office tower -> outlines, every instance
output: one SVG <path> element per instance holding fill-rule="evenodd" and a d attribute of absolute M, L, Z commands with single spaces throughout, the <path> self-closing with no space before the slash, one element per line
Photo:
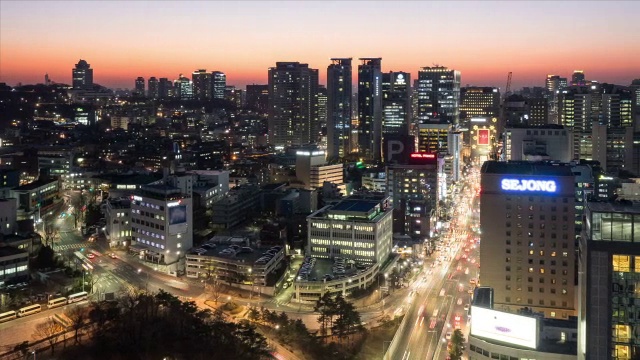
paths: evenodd
<path fill-rule="evenodd" d="M 494 307 L 499 310 L 514 312 L 526 307 L 535 313 L 543 313 L 544 317 L 566 319 L 577 314 L 574 299 L 575 260 L 576 256 L 574 216 L 575 189 L 574 176 L 570 167 L 526 162 L 504 162 L 488 161 L 483 164 L 481 171 L 480 220 L 481 232 L 480 253 L 480 284 L 495 288 Z"/>
<path fill-rule="evenodd" d="M 381 158 L 381 136 L 382 114 L 382 103 L 381 84 L 382 80 L 381 67 L 381 58 L 360 58 L 361 63 L 358 67 L 358 137 L 359 151 L 362 157 L 368 160 L 379 161 Z"/>
<path fill-rule="evenodd" d="M 235 86 L 227 85 L 225 89 L 225 100 L 226 100 L 234 104 L 238 108 L 240 108 L 244 106 L 245 102 L 245 94 L 243 90 L 239 89 L 238 90 Z"/>
<path fill-rule="evenodd" d="M 269 92 L 269 85 L 261 85 L 253 84 L 246 86 L 246 105 L 250 108 L 258 111 L 264 113 L 268 112 Z"/>
<path fill-rule="evenodd" d="M 385 135 L 394 135 L 409 136 L 409 126 L 411 119 L 411 97 L 410 74 L 405 72 L 390 72 L 382 74 L 382 99 L 383 112 L 382 123 L 382 136 L 384 141 Z"/>
<path fill-rule="evenodd" d="M 525 127 L 507 127 L 504 132 L 504 148 L 501 159 L 503 161 L 540 161 L 547 160 L 563 162 L 569 162 L 574 159 L 573 142 L 573 135 L 571 130 L 559 125 L 543 125 L 545 126 Z"/>
<path fill-rule="evenodd" d="M 226 74 L 222 72 L 218 71 L 213 71 L 211 74 L 211 78 L 212 84 L 211 86 L 213 99 L 218 99 L 220 100 L 225 99 L 226 79 Z"/>
<path fill-rule="evenodd" d="M 386 197 L 368 198 L 351 196 L 334 205 L 328 205 L 307 217 L 308 227 L 308 238 L 307 255 L 317 258 L 325 258 L 332 259 L 336 257 L 353 260 L 358 262 L 383 264 L 391 254 L 392 240 L 392 212 Z"/>
<path fill-rule="evenodd" d="M 163 99 L 164 99 L 168 98 L 172 96 L 172 85 L 168 78 L 160 78 L 158 82 L 158 98 Z"/>
<path fill-rule="evenodd" d="M 561 124 L 558 114 L 559 113 L 558 104 L 558 97 L 561 91 L 567 87 L 567 79 L 561 77 L 557 75 L 547 75 L 545 86 L 547 93 L 546 95 L 549 103 L 549 124 Z"/>
<path fill-rule="evenodd" d="M 88 63 L 84 60 L 79 60 L 75 67 L 72 71 L 72 86 L 74 90 L 89 90 L 93 89 L 93 70 Z"/>
<path fill-rule="evenodd" d="M 193 99 L 202 100 L 208 100 L 212 98 L 212 85 L 213 87 L 212 78 L 212 74 L 208 73 L 206 69 L 200 69 L 192 72 Z"/>
<path fill-rule="evenodd" d="M 449 69 L 442 66 L 436 66 L 432 67 L 423 67 L 418 74 L 418 120 L 420 124 L 429 123 L 438 123 L 458 125 L 459 121 L 460 89 L 461 76 L 459 71 Z"/>
<path fill-rule="evenodd" d="M 145 79 L 142 77 L 137 77 L 135 81 L 135 88 L 134 92 L 138 95 L 141 96 L 145 96 Z"/>
<path fill-rule="evenodd" d="M 579 303 L 578 326 L 578 359 L 585 360 L 614 359 L 636 359 L 640 357 L 639 335 L 640 321 L 637 308 L 640 298 L 637 284 L 640 271 L 640 249 L 637 244 L 640 240 L 640 208 L 636 202 L 590 202 L 586 204 L 585 224 L 580 241 L 578 272 L 578 298 Z"/>
<path fill-rule="evenodd" d="M 189 100 L 193 98 L 193 88 L 192 81 L 180 74 L 178 79 L 174 80 L 173 88 L 174 90 L 174 97 L 183 100 Z"/>
<path fill-rule="evenodd" d="M 155 77 L 150 77 L 148 80 L 148 87 L 147 96 L 152 99 L 158 99 L 159 97 L 159 86 L 158 79 Z"/>
<path fill-rule="evenodd" d="M 433 153 L 419 152 L 410 155 L 410 160 L 408 164 L 391 164 L 386 166 L 386 186 L 387 194 L 391 199 L 393 205 L 394 233 L 405 234 L 417 239 L 423 239 L 430 236 L 432 215 L 435 219 L 438 207 L 438 163 L 437 154 Z"/>
<path fill-rule="evenodd" d="M 490 87 L 472 87 L 468 86 L 460 90 L 460 127 L 464 132 L 463 140 L 465 145 L 471 147 L 473 143 L 473 139 L 478 128 L 474 129 L 474 125 L 478 125 L 479 122 L 489 124 L 494 127 L 497 133 L 501 133 L 501 122 L 498 120 L 500 116 L 500 93 L 498 88 Z"/>
<path fill-rule="evenodd" d="M 330 159 L 342 158 L 353 150 L 350 145 L 352 110 L 352 58 L 331 58 L 332 63 L 327 67 L 327 147 L 328 151 L 327 156 Z"/>
<path fill-rule="evenodd" d="M 316 99 L 318 110 L 318 120 L 319 128 L 321 128 L 327 124 L 327 105 L 328 100 L 327 89 L 324 85 L 318 85 L 318 91 L 316 96 L 317 100 Z"/>
<path fill-rule="evenodd" d="M 460 89 L 460 126 L 465 129 L 470 129 L 470 120 L 473 118 L 498 118 L 500 114 L 500 93 L 498 88 L 490 87 L 483 87 L 469 86 Z"/>
<path fill-rule="evenodd" d="M 420 123 L 418 129 L 418 152 L 435 153 L 442 153 L 444 154 L 448 152 L 448 144 L 449 134 L 453 131 L 453 127 L 451 124 L 441 123 Z"/>
<path fill-rule="evenodd" d="M 572 73 L 572 78 L 571 85 L 574 86 L 585 86 L 586 84 L 585 75 L 583 70 L 575 70 L 573 74 Z"/>
<path fill-rule="evenodd" d="M 547 124 L 548 120 L 548 110 L 549 112 L 548 103 L 548 99 L 541 97 L 535 98 L 527 98 L 525 102 L 526 104 L 526 114 L 525 112 L 526 124 L 529 126 L 542 126 Z"/>
<path fill-rule="evenodd" d="M 590 92 L 579 88 L 575 88 L 559 94 L 558 101 L 559 124 L 567 128 L 572 130 L 574 138 L 573 141 L 574 159 L 580 159 L 591 160 L 593 155 L 592 144 L 592 124 L 598 121 L 597 114 L 593 112 L 592 105 L 593 96 Z"/>
<path fill-rule="evenodd" d="M 318 70 L 309 68 L 307 64 L 302 64 L 298 62 L 277 62 L 275 67 L 270 68 L 268 73 L 269 81 L 269 112 L 268 121 L 269 143 L 279 150 L 283 150 L 287 147 L 305 145 L 317 141 L 317 133 L 312 133 L 313 129 L 317 129 L 317 111 L 316 96 L 318 85 Z"/>

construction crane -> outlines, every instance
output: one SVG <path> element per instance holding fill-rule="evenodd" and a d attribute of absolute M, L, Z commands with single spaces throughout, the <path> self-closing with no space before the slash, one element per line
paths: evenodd
<path fill-rule="evenodd" d="M 512 72 L 509 72 L 506 86 L 504 96 L 504 101 L 502 102 L 506 102 L 506 100 L 509 95 L 511 90 Z"/>

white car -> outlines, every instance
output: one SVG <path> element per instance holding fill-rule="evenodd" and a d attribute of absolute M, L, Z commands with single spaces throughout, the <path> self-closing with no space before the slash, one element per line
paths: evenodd
<path fill-rule="evenodd" d="M 446 333 L 445 338 L 446 340 L 450 340 L 452 336 L 452 334 L 453 333 L 450 332 Z"/>

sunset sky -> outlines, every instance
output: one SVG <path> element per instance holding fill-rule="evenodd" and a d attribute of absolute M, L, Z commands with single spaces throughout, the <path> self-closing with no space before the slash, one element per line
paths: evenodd
<path fill-rule="evenodd" d="M 438 64 L 462 71 L 462 84 L 505 86 L 508 72 L 513 71 L 513 87 L 542 86 L 547 73 L 570 77 L 574 69 L 584 70 L 588 79 L 627 85 L 635 78 L 640 78 L 640 2 L 586 1 L 547 2 L 507 1 L 444 2 L 430 1 L 376 1 L 330 2 L 326 1 L 236 2 L 206 1 L 191 2 L 151 1 L 4 1 L 0 1 L 0 81 L 13 85 L 17 83 L 42 83 L 46 72 L 56 82 L 71 83 L 71 68 L 80 58 L 88 61 L 94 70 L 94 82 L 110 87 L 132 88 L 136 77 L 167 77 L 174 80 L 181 73 L 189 76 L 195 69 L 220 70 L 227 74 L 228 84 L 240 86 L 267 82 L 267 69 L 278 61 L 300 61 L 320 70 L 320 83 L 326 83 L 326 71 L 330 57 L 382 57 L 383 71 L 409 71 L 415 75 L 420 67 Z"/>

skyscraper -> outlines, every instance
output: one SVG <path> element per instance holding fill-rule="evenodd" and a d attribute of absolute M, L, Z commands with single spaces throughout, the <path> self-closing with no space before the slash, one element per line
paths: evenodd
<path fill-rule="evenodd" d="M 89 64 L 84 60 L 79 60 L 75 67 L 72 71 L 72 86 L 74 90 L 91 90 L 93 87 L 93 69 L 91 69 Z"/>
<path fill-rule="evenodd" d="M 409 135 L 409 126 L 411 119 L 411 77 L 410 73 L 402 72 L 391 72 L 382 74 L 382 93 L 383 97 L 382 104 L 383 108 L 382 131 L 382 136 L 390 134 L 395 134 L 405 136 Z"/>
<path fill-rule="evenodd" d="M 318 70 L 309 68 L 307 64 L 302 64 L 298 62 L 277 62 L 275 67 L 270 68 L 268 73 L 269 83 L 269 101 L 268 124 L 269 142 L 279 150 L 289 146 L 296 146 L 308 144 L 317 141 L 317 134 L 312 134 L 312 129 L 317 128 L 317 109 L 316 96 L 318 85 Z"/>
<path fill-rule="evenodd" d="M 155 77 L 150 77 L 148 81 L 148 91 L 147 96 L 152 99 L 158 99 L 159 97 L 159 86 L 158 79 Z"/>
<path fill-rule="evenodd" d="M 381 160 L 381 137 L 382 115 L 382 89 L 381 58 L 360 58 L 361 63 L 358 67 L 358 141 L 360 153 L 367 159 L 377 161 Z"/>
<path fill-rule="evenodd" d="M 173 87 L 174 91 L 174 97 L 178 98 L 182 100 L 188 100 L 193 98 L 193 90 L 192 81 L 180 74 L 179 78 L 173 81 L 175 82 Z"/>
<path fill-rule="evenodd" d="M 163 99 L 165 99 L 171 96 L 172 96 L 172 90 L 171 92 L 172 85 L 168 78 L 160 78 L 158 82 L 158 98 Z"/>
<path fill-rule="evenodd" d="M 583 70 L 575 70 L 573 74 L 572 73 L 572 78 L 571 85 L 574 86 L 585 86 L 586 84 L 585 75 Z"/>
<path fill-rule="evenodd" d="M 423 67 L 418 74 L 418 119 L 421 124 L 428 123 L 440 123 L 457 125 L 459 121 L 459 112 L 460 86 L 461 76 L 460 71 L 452 70 L 442 66 L 436 66 L 434 67 Z"/>
<path fill-rule="evenodd" d="M 200 100 L 208 100 L 212 98 L 212 74 L 207 72 L 205 69 L 200 69 L 192 72 L 193 96 L 194 98 Z"/>
<path fill-rule="evenodd" d="M 327 157 L 331 159 L 342 157 L 351 152 L 350 140 L 352 105 L 351 107 L 352 95 L 352 58 L 331 58 L 332 64 L 328 66 L 327 71 L 327 144 L 328 152 Z"/>
<path fill-rule="evenodd" d="M 213 99 L 217 99 L 221 100 L 225 99 L 226 81 L 226 74 L 222 72 L 218 71 L 213 71 L 211 74 L 211 78 L 212 84 L 211 86 Z"/>
<path fill-rule="evenodd" d="M 261 85 L 254 84 L 246 86 L 246 103 L 247 107 L 266 113 L 268 109 L 268 103 L 269 85 Z"/>
<path fill-rule="evenodd" d="M 318 90 L 316 96 L 317 96 L 318 116 L 318 122 L 320 127 L 326 126 L 327 118 L 327 89 L 324 85 L 319 85 Z"/>
<path fill-rule="evenodd" d="M 461 89 L 460 94 L 460 123 L 461 127 L 469 129 L 470 125 L 470 119 L 475 118 L 498 118 L 500 110 L 500 93 L 498 88 L 490 87 L 485 87 L 469 86 Z"/>
<path fill-rule="evenodd" d="M 567 87 L 567 79 L 561 77 L 557 75 L 548 75 L 545 84 L 547 92 L 547 98 L 549 102 L 549 124 L 559 124 L 560 118 L 559 120 L 558 98 L 561 91 Z"/>
<path fill-rule="evenodd" d="M 135 81 L 135 93 L 140 96 L 145 96 L 145 79 L 142 77 L 137 77 Z"/>

